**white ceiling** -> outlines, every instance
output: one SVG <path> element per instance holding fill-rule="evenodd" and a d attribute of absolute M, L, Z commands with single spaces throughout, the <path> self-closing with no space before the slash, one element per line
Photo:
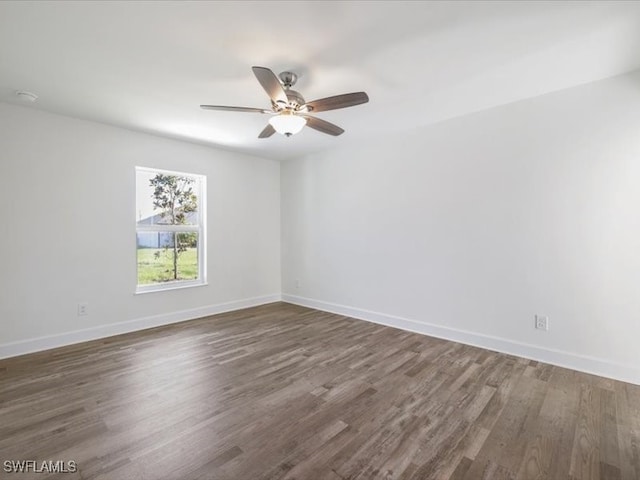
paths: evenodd
<path fill-rule="evenodd" d="M 0 101 L 16 103 L 15 90 L 31 90 L 40 96 L 34 108 L 279 159 L 288 158 L 366 139 L 384 132 L 411 128 L 635 70 L 640 68 L 640 2 L 505 2 L 427 2 L 376 1 L 366 2 L 303 1 L 209 2 L 0 2 Z M 364 89 L 371 97 L 368 104 L 316 115 L 344 127 L 347 133 L 334 138 L 307 128 L 294 137 L 256 138 L 269 117 L 258 114 L 200 110 L 201 103 L 269 108 L 269 100 L 251 72 L 252 65 L 297 72 L 301 76 L 295 88 L 308 100 Z"/>

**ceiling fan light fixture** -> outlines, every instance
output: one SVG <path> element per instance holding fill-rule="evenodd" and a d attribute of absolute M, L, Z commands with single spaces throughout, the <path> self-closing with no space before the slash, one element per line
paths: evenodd
<path fill-rule="evenodd" d="M 284 112 L 270 118 L 269 122 L 277 132 L 288 137 L 295 134 L 299 133 L 306 124 L 307 122 L 305 118 L 288 112 Z"/>

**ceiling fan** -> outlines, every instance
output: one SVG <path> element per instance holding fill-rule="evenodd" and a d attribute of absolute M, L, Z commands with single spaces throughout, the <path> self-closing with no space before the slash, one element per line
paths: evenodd
<path fill-rule="evenodd" d="M 200 105 L 204 109 L 213 110 L 260 113 L 272 115 L 267 125 L 257 138 L 267 138 L 277 132 L 288 137 L 297 133 L 306 125 L 323 133 L 335 136 L 340 135 L 345 131 L 336 125 L 316 117 L 310 116 L 309 113 L 321 112 L 354 106 L 368 102 L 369 98 L 365 92 L 358 92 L 339 95 L 306 102 L 299 92 L 292 89 L 299 77 L 294 73 L 286 71 L 277 76 L 269 68 L 254 66 L 252 70 L 259 82 L 271 99 L 271 110 L 258 108 L 211 105 Z"/>

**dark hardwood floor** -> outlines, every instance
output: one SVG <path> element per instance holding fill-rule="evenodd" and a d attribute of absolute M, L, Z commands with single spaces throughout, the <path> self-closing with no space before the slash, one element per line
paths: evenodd
<path fill-rule="evenodd" d="M 296 306 L 280 303 L 0 361 L 0 479 L 218 480 L 465 479 L 640 480 L 640 387 L 633 385 Z M 6 460 L 77 461 L 76 473 L 6 473 Z"/>

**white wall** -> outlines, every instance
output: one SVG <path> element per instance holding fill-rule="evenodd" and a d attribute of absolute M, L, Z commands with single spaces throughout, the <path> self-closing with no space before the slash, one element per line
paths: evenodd
<path fill-rule="evenodd" d="M 493 109 L 409 133 L 283 163 L 227 152 L 0 103 L 0 199 L 6 224 L 0 242 L 0 357 L 12 355 L 279 299 L 281 287 L 286 300 L 640 383 L 640 320 L 640 76 L 631 74 Z M 208 179 L 208 286 L 135 296 L 134 169 L 136 165 L 206 174 Z M 550 316 L 550 332 L 533 330 L 533 314 Z M 77 317 L 78 302 L 89 302 L 89 316 Z"/>
<path fill-rule="evenodd" d="M 614 78 L 493 109 L 362 146 L 330 151 L 282 164 L 282 243 L 284 300 L 458 340 L 640 383 L 640 76 L 635 75 Z M 535 313 L 550 317 L 550 331 L 542 332 L 533 329 Z"/>
<path fill-rule="evenodd" d="M 0 357 L 174 321 L 278 299 L 280 295 L 280 164 L 276 162 L 134 132 L 6 104 L 0 104 L 0 200 L 4 222 L 0 248 Z M 135 165 L 188 172 L 206 175 L 208 184 L 208 286 L 136 295 L 135 202 Z M 76 315 L 79 301 L 89 303 L 89 316 Z"/>

